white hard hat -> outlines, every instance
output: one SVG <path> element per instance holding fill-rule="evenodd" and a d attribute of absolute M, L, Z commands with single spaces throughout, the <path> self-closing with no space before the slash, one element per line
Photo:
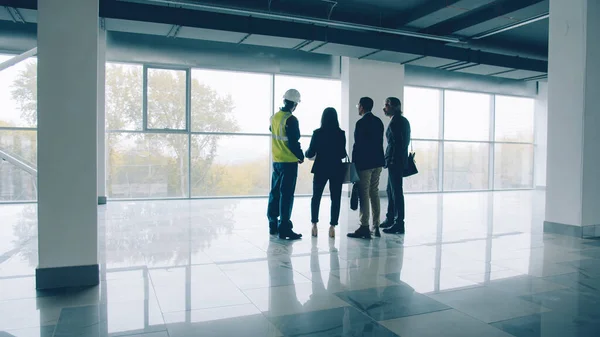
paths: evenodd
<path fill-rule="evenodd" d="M 283 97 L 286 100 L 296 103 L 300 103 L 301 99 L 301 96 L 298 90 L 294 89 L 290 89 L 286 91 Z"/>

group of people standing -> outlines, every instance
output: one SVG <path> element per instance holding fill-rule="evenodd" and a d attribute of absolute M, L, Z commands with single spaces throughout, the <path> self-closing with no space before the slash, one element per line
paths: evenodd
<path fill-rule="evenodd" d="M 326 108 L 323 112 L 320 128 L 314 131 L 308 150 L 304 154 L 300 145 L 299 121 L 293 114 L 301 99 L 301 95 L 296 89 L 290 89 L 284 94 L 282 107 L 271 119 L 273 173 L 267 213 L 270 235 L 279 235 L 280 239 L 299 240 L 303 235 L 294 232 L 291 217 L 299 165 L 307 158 L 315 161 L 311 171 L 314 175 L 311 208 L 312 236 L 318 236 L 319 211 L 321 198 L 325 187 L 328 182 L 331 196 L 331 214 L 329 236 L 335 238 L 335 228 L 338 224 L 340 211 L 342 188 L 345 172 L 343 161 L 347 157 L 345 132 L 340 128 L 337 111 L 333 108 Z M 385 233 L 394 233 L 405 234 L 404 214 L 403 173 L 408 163 L 408 147 L 410 143 L 410 122 L 403 116 L 400 99 L 391 96 L 385 100 L 383 111 L 391 120 L 386 131 L 382 120 L 372 113 L 374 102 L 370 97 L 362 97 L 356 107 L 361 118 L 356 122 L 352 159 L 359 176 L 358 186 L 360 207 L 360 226 L 355 232 L 347 234 L 351 238 L 371 239 L 372 235 L 379 237 L 381 227 Z M 387 187 L 388 207 L 385 221 L 380 222 L 379 180 L 384 167 L 388 169 L 388 183 Z M 387 141 L 387 146 L 384 151 L 384 130 Z M 372 227 L 368 224 L 372 214 Z"/>

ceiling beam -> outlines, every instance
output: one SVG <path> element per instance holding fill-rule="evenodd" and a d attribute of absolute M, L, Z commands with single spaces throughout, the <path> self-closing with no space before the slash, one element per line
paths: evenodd
<path fill-rule="evenodd" d="M 403 27 L 409 23 L 436 12 L 444 8 L 451 6 L 461 0 L 429 0 L 429 1 L 407 12 L 406 11 L 389 19 L 385 26 L 396 28 L 400 28 Z"/>
<path fill-rule="evenodd" d="M 421 30 L 421 32 L 429 34 L 440 34 L 438 33 L 450 34 L 476 25 L 493 19 L 539 3 L 545 0 L 500 0 L 466 12 L 462 14 L 436 24 Z"/>
<path fill-rule="evenodd" d="M 37 10 L 37 0 L 0 0 L 0 6 L 6 6 L 21 9 Z"/>
<path fill-rule="evenodd" d="M 463 48 L 448 46 L 443 43 L 412 37 L 383 33 L 364 31 L 355 31 L 305 23 L 284 21 L 273 19 L 261 18 L 162 6 L 117 1 L 112 3 L 101 2 L 100 16 L 107 18 L 178 25 L 190 27 L 229 31 L 251 34 L 257 34 L 316 41 L 320 41 L 374 49 L 445 58 L 461 61 L 481 63 L 505 67 L 543 72 L 547 71 L 547 61 L 479 51 Z"/>

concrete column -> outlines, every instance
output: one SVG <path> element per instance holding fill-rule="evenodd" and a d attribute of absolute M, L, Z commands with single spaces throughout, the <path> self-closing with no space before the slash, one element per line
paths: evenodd
<path fill-rule="evenodd" d="M 535 145 L 534 164 L 534 187 L 537 189 L 546 189 L 546 173 L 547 155 L 548 107 L 548 86 L 547 82 L 538 82 L 538 94 L 535 100 L 534 113 L 534 127 L 535 131 L 534 138 Z"/>
<path fill-rule="evenodd" d="M 97 187 L 98 191 L 98 204 L 102 205 L 107 203 L 106 178 L 106 159 L 107 155 L 106 138 L 106 123 L 105 100 L 105 80 L 106 58 L 106 31 L 102 20 L 101 20 L 98 43 L 98 84 L 97 105 L 98 129 L 97 133 L 98 139 L 98 174 L 97 179 L 98 183 Z"/>
<path fill-rule="evenodd" d="M 549 60 L 548 95 L 548 142 L 546 212 L 545 231 L 583 237 L 600 236 L 600 176 L 597 171 L 600 164 L 600 152 L 597 148 L 600 144 L 600 111 L 597 106 L 600 95 L 600 41 L 597 36 L 600 26 L 600 0 L 550 0 Z"/>
<path fill-rule="evenodd" d="M 354 136 L 355 124 L 359 119 L 358 110 L 356 107 L 361 97 L 368 96 L 374 100 L 374 107 L 372 112 L 377 116 L 382 119 L 386 128 L 389 123 L 389 118 L 384 115 L 383 109 L 386 98 L 391 96 L 398 97 L 403 103 L 404 77 L 404 66 L 399 64 L 357 59 L 346 57 L 342 57 L 342 119 L 343 123 L 342 127 L 346 132 L 348 140 L 348 153 L 350 156 L 354 142 Z M 383 170 L 380 183 L 380 194 L 386 196 L 385 192 L 387 184 L 387 171 Z"/>
<path fill-rule="evenodd" d="M 36 288 L 41 289 L 94 285 L 99 284 L 97 209 L 97 148 L 98 68 L 99 0 L 69 0 L 53 1 L 38 1 L 38 167 L 39 171 L 38 216 L 39 263 L 36 273 Z"/>

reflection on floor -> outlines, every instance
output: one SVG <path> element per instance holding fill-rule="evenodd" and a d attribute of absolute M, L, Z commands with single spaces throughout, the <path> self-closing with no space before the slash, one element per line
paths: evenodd
<path fill-rule="evenodd" d="M 319 238 L 310 238 L 309 198 L 297 198 L 294 216 L 295 229 L 306 235 L 300 242 L 286 242 L 269 236 L 265 215 L 266 199 L 123 202 L 115 202 L 99 208 L 102 284 L 95 288 L 37 293 L 34 289 L 34 272 L 37 262 L 36 205 L 6 205 L 0 207 L 0 336 L 110 336 L 133 335 L 153 337 L 172 336 L 492 336 L 597 336 L 600 326 L 600 241 L 578 239 L 542 233 L 544 195 L 539 191 L 407 195 L 407 232 L 406 236 L 388 235 L 370 241 L 345 238 L 345 233 L 354 230 L 358 222 L 356 212 L 344 211 L 335 241 L 327 238 L 329 201 L 323 201 Z"/>

